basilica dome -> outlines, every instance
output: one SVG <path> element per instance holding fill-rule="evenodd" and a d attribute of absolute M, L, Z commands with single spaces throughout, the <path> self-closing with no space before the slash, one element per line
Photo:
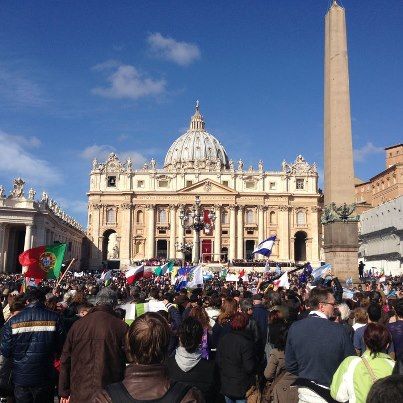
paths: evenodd
<path fill-rule="evenodd" d="M 205 123 L 199 109 L 199 104 L 197 101 L 195 114 L 192 116 L 189 129 L 174 142 L 169 149 L 165 158 L 164 167 L 167 168 L 207 168 L 211 165 L 217 167 L 219 164 L 220 168 L 229 168 L 229 160 L 226 151 L 220 142 L 212 135 L 205 131 Z"/>

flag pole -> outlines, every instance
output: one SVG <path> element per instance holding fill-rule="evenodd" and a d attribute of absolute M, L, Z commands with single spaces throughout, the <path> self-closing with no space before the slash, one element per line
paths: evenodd
<path fill-rule="evenodd" d="M 58 286 L 59 286 L 61 282 L 64 278 L 66 274 L 69 270 L 73 263 L 75 263 L 76 259 L 77 258 L 73 258 L 68 266 L 61 277 L 60 278 L 56 284 L 55 288 L 56 290 Z"/>

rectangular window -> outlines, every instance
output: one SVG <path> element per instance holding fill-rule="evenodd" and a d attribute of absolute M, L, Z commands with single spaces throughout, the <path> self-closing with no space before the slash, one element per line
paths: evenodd
<path fill-rule="evenodd" d="M 140 188 L 144 188 L 144 181 L 142 180 L 138 180 L 137 183 L 137 187 Z"/>
<path fill-rule="evenodd" d="M 270 190 L 275 190 L 276 188 L 276 182 L 270 182 L 269 187 Z"/>
<path fill-rule="evenodd" d="M 249 235 L 253 235 L 254 233 L 254 231 L 252 230 L 247 230 L 247 234 Z"/>
<path fill-rule="evenodd" d="M 185 231 L 186 235 L 188 235 L 192 234 L 192 230 L 188 229 Z"/>
<path fill-rule="evenodd" d="M 110 187 L 116 187 L 116 176 L 108 176 L 107 181 L 107 186 Z"/>
<path fill-rule="evenodd" d="M 229 186 L 229 182 L 227 181 L 223 181 L 222 183 L 223 185 L 228 187 Z"/>
<path fill-rule="evenodd" d="M 251 181 L 246 181 L 245 184 L 245 188 L 248 189 L 254 189 L 255 187 L 255 182 Z"/>
<path fill-rule="evenodd" d="M 222 230 L 222 235 L 228 235 L 228 230 Z"/>
<path fill-rule="evenodd" d="M 161 188 L 165 188 L 168 187 L 168 181 L 166 180 L 161 180 L 158 182 L 158 186 Z"/>
<path fill-rule="evenodd" d="M 164 230 L 160 229 L 159 232 L 159 234 L 166 234 L 166 230 Z"/>
<path fill-rule="evenodd" d="M 298 178 L 297 180 L 296 178 L 296 189 L 304 189 L 304 179 L 302 179 Z"/>
<path fill-rule="evenodd" d="M 193 183 L 193 181 L 189 180 L 187 180 L 186 183 L 186 187 L 188 187 L 192 185 Z"/>

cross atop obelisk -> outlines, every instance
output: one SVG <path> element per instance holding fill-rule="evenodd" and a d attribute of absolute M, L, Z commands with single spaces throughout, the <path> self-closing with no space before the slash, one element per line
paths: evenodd
<path fill-rule="evenodd" d="M 354 201 L 354 175 L 350 104 L 348 61 L 345 10 L 334 0 L 325 17 L 325 35 L 324 110 L 324 201 L 326 206 L 333 202 L 339 205 L 346 203 L 351 205 Z"/>

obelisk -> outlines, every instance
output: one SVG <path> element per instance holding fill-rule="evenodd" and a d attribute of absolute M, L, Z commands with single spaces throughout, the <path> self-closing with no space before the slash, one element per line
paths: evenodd
<path fill-rule="evenodd" d="M 335 0 L 325 16 L 325 44 L 324 89 L 324 163 L 325 171 L 324 196 L 325 206 L 333 202 L 339 205 L 346 203 L 350 204 L 354 202 L 354 177 L 350 101 L 348 61 L 345 10 Z"/>
<path fill-rule="evenodd" d="M 337 0 L 334 0 L 325 17 L 325 48 L 324 71 L 324 195 L 325 213 L 321 220 L 324 225 L 324 249 L 326 262 L 331 263 L 333 267 L 333 273 L 343 279 L 352 276 L 357 272 L 358 256 L 358 232 L 357 219 L 353 213 L 355 196 L 350 102 L 348 60 L 345 9 L 338 4 Z"/>

